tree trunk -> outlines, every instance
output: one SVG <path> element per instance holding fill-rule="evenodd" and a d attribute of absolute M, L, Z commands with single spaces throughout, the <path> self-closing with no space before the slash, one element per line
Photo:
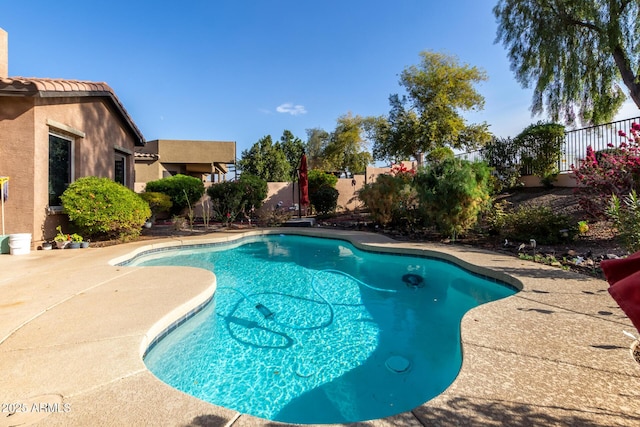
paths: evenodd
<path fill-rule="evenodd" d="M 621 47 L 617 46 L 613 53 L 614 59 L 622 77 L 625 86 L 629 89 L 630 95 L 635 104 L 640 108 L 640 84 L 636 83 L 637 79 L 630 67 L 627 59 Z"/>
<path fill-rule="evenodd" d="M 418 169 L 424 165 L 424 153 L 422 152 L 418 152 L 420 153 L 415 153 L 414 155 Z"/>

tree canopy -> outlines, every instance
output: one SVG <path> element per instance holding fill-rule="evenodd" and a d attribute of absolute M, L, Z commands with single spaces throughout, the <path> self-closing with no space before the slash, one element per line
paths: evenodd
<path fill-rule="evenodd" d="M 307 129 L 308 139 L 306 145 L 309 168 L 348 174 L 359 174 L 364 173 L 367 166 L 372 163 L 373 157 L 368 147 L 369 142 L 366 138 L 366 122 L 372 119 L 348 113 L 337 118 L 335 130 L 331 133 L 319 128 Z"/>
<path fill-rule="evenodd" d="M 283 182 L 291 180 L 291 166 L 288 162 L 284 151 L 278 146 L 273 144 L 271 136 L 267 135 L 259 140 L 248 150 L 242 150 L 241 158 L 238 162 L 239 169 L 244 173 L 248 173 L 256 176 L 268 182 Z"/>
<path fill-rule="evenodd" d="M 578 117 L 584 124 L 597 124 L 611 121 L 626 98 L 619 85 L 622 81 L 629 90 L 632 99 L 640 108 L 640 81 L 638 76 L 640 52 L 640 2 L 627 0 L 592 1 L 578 0 L 499 0 L 493 10 L 498 22 L 496 42 L 501 42 L 508 51 L 511 67 L 521 85 L 527 88 L 533 86 L 534 91 L 531 110 L 533 114 L 542 114 L 545 110 L 552 120 L 573 124 Z"/>
<path fill-rule="evenodd" d="M 288 130 L 284 130 L 283 134 L 280 139 L 279 143 L 276 144 L 283 152 L 290 166 L 291 178 L 293 181 L 297 180 L 297 172 L 302 155 L 305 150 L 304 144 L 301 139 L 293 135 L 293 133 Z"/>
<path fill-rule="evenodd" d="M 280 140 L 274 144 L 271 136 L 267 135 L 259 140 L 248 150 L 244 150 L 241 154 L 241 158 L 238 162 L 238 167 L 242 172 L 251 174 L 268 182 L 283 182 L 294 181 L 296 178 L 296 171 L 299 165 L 300 159 L 304 150 L 304 144 L 300 138 L 296 137 L 288 130 L 284 130 Z"/>
<path fill-rule="evenodd" d="M 323 153 L 325 148 L 328 144 L 330 139 L 330 134 L 323 129 L 319 128 L 306 129 L 307 135 L 306 151 L 309 169 L 324 169 L 324 158 Z"/>
<path fill-rule="evenodd" d="M 468 124 L 461 112 L 481 110 L 484 106 L 484 98 L 473 86 L 487 80 L 486 73 L 478 68 L 459 63 L 456 57 L 428 51 L 420 52 L 421 61 L 419 65 L 410 66 L 404 69 L 400 77 L 400 85 L 404 87 L 407 95 L 392 94 L 389 99 L 391 108 L 388 116 L 369 120 L 369 130 L 374 141 L 374 157 L 379 160 L 389 160 L 396 161 L 414 158 L 421 164 L 423 155 L 439 147 L 461 148 L 479 146 L 489 141 L 490 137 L 487 124 Z"/>
<path fill-rule="evenodd" d="M 349 113 L 338 118 L 335 129 L 331 134 L 328 142 L 323 151 L 323 156 L 327 166 L 333 171 L 337 171 L 354 174 L 364 173 L 367 166 L 373 161 L 371 153 L 367 150 L 367 142 L 364 137 L 363 118 L 359 116 Z"/>

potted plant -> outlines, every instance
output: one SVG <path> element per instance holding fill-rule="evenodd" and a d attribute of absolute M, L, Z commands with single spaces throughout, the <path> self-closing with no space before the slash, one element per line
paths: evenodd
<path fill-rule="evenodd" d="M 54 241 L 58 249 L 64 249 L 68 244 L 70 240 L 69 236 L 66 234 L 62 233 L 61 225 L 55 228 L 58 232 L 58 234 L 54 237 Z"/>
<path fill-rule="evenodd" d="M 75 249 L 80 248 L 81 244 L 83 240 L 82 236 L 76 233 L 75 233 L 71 235 L 70 236 L 70 241 L 69 246 L 71 249 Z"/>
<path fill-rule="evenodd" d="M 80 247 L 83 248 L 88 248 L 89 246 L 89 242 L 90 244 L 89 240 L 83 240 Z"/>

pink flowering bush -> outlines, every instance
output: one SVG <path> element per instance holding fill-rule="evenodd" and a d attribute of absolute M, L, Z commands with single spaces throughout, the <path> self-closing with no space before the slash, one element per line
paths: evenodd
<path fill-rule="evenodd" d="M 621 196 L 639 188 L 640 182 L 640 124 L 632 123 L 632 128 L 629 136 L 623 131 L 619 131 L 619 136 L 623 139 L 616 149 L 610 142 L 609 149 L 595 153 L 591 146 L 587 147 L 587 153 L 586 158 L 579 167 L 571 166 L 578 185 L 575 191 L 581 206 L 586 212 L 595 217 L 602 217 L 606 212 L 611 196 Z"/>
<path fill-rule="evenodd" d="M 407 168 L 405 164 L 402 162 L 398 164 L 392 164 L 389 174 L 395 177 L 401 178 L 408 183 L 412 181 L 414 176 L 415 176 L 416 170 L 412 168 L 412 169 Z"/>

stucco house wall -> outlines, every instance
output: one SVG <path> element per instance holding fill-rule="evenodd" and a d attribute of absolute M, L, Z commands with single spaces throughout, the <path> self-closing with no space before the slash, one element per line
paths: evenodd
<path fill-rule="evenodd" d="M 8 98 L 0 97 L 0 176 L 9 176 L 9 196 L 4 205 L 4 221 L 6 234 L 25 232 L 33 232 L 33 224 L 36 214 L 32 201 L 35 183 L 38 179 L 34 169 L 35 164 L 34 158 L 42 155 L 35 152 L 34 135 L 34 112 L 31 101 L 25 99 L 13 100 Z"/>
<path fill-rule="evenodd" d="M 133 189 L 135 174 L 133 154 L 135 146 L 144 144 L 143 137 L 119 104 L 112 91 L 106 85 L 64 80 L 5 78 L 0 77 L 0 99 L 0 176 L 9 176 L 9 197 L 5 204 L 5 234 L 32 233 L 34 245 L 43 240 L 52 238 L 56 233 L 56 225 L 63 225 L 63 229 L 68 230 L 68 219 L 59 210 L 49 206 L 48 176 L 49 172 L 49 134 L 56 134 L 72 140 L 73 160 L 72 181 L 84 176 L 95 176 L 115 179 L 115 156 L 122 156 L 125 160 L 125 184 Z"/>
<path fill-rule="evenodd" d="M 208 175 L 212 175 L 212 180 L 224 181 L 224 176 L 229 170 L 228 166 L 235 163 L 236 151 L 236 143 L 232 141 L 206 141 L 184 140 L 153 140 L 146 143 L 144 147 L 137 148 L 135 155 L 136 180 L 135 187 L 136 191 L 143 191 L 147 182 L 157 180 L 170 175 L 183 174 L 200 178 L 204 181 Z"/>
<path fill-rule="evenodd" d="M 263 205 L 262 209 L 273 210 L 279 202 L 282 202 L 282 207 L 288 208 L 298 203 L 298 183 L 284 182 L 268 182 L 268 193 Z M 339 194 L 337 205 L 338 212 L 351 211 L 362 206 L 362 204 L 356 196 L 356 192 L 364 186 L 364 175 L 355 175 L 354 178 L 339 178 L 335 187 Z M 355 185 L 352 183 L 355 179 Z"/>

